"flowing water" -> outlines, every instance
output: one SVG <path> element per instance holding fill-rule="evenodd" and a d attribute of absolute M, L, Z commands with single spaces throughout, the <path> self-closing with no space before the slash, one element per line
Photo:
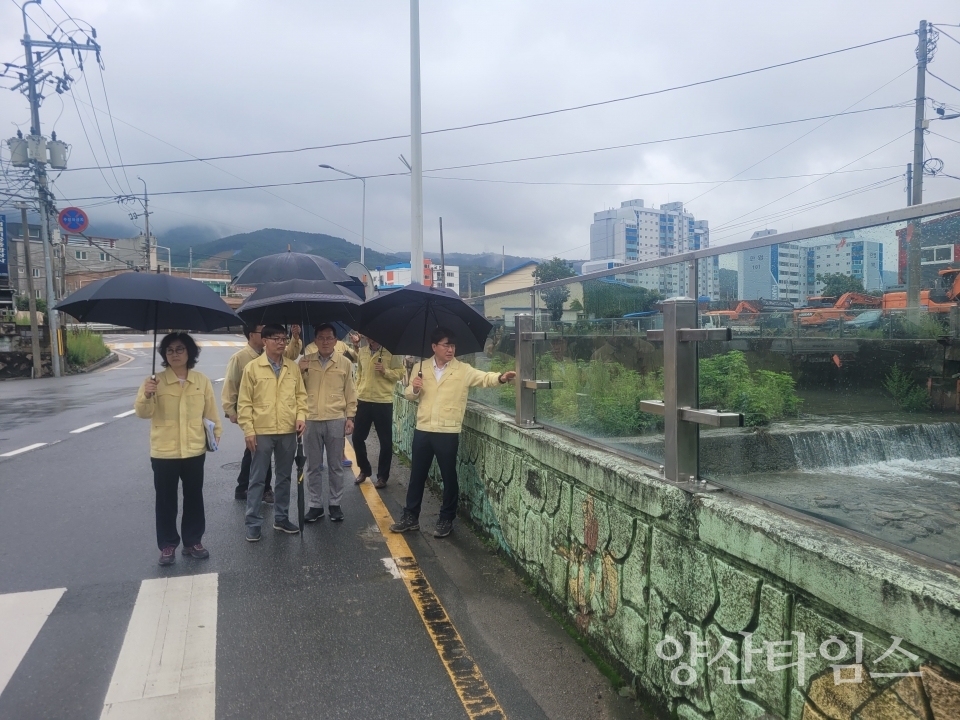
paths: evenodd
<path fill-rule="evenodd" d="M 795 467 L 771 472 L 738 474 L 719 473 L 716 478 L 719 483 L 951 563 L 960 565 L 960 423 L 934 423 L 838 425 L 833 417 L 832 423 L 812 432 L 809 419 L 801 426 L 775 428 L 771 435 L 789 443 Z"/>

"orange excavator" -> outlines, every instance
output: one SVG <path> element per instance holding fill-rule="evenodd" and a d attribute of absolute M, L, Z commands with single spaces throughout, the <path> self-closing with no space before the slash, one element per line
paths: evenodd
<path fill-rule="evenodd" d="M 801 326 L 810 327 L 818 327 L 826 325 L 833 325 L 851 320 L 855 317 L 846 311 L 853 309 L 881 308 L 884 302 L 881 297 L 854 292 L 847 292 L 840 296 L 832 306 L 823 305 L 819 307 L 813 305 L 795 310 L 794 318 Z M 809 299 L 823 302 L 829 298 L 819 297 Z"/>
<path fill-rule="evenodd" d="M 933 289 L 920 291 L 920 305 L 929 312 L 946 313 L 957 307 L 960 300 L 960 268 L 950 268 L 939 271 L 938 286 Z M 907 292 L 899 291 L 884 294 L 882 301 L 883 311 L 907 309 Z"/>
<path fill-rule="evenodd" d="M 707 312 L 703 314 L 705 324 L 714 327 L 721 327 L 733 324 L 753 324 L 760 311 L 756 306 L 747 301 L 740 301 L 734 310 L 716 310 Z"/>

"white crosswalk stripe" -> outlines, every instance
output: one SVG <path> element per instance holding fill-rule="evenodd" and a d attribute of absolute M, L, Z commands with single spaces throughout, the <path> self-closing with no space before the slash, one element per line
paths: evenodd
<path fill-rule="evenodd" d="M 101 720 L 110 719 L 153 720 L 158 719 L 213 720 L 215 715 L 216 643 L 218 574 L 204 574 L 191 576 L 148 580 L 142 582 L 104 704 Z"/>
<path fill-rule="evenodd" d="M 64 593 L 66 588 L 53 589 L 0 595 L 0 617 L 5 619 L 0 625 L 0 694 L 1 694 L 53 610 Z"/>

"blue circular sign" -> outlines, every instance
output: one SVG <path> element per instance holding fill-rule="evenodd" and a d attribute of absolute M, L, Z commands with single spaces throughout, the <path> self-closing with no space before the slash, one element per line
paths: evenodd
<path fill-rule="evenodd" d="M 87 227 L 89 223 L 88 217 L 84 211 L 75 207 L 68 207 L 61 211 L 58 218 L 60 227 L 67 232 L 71 232 L 82 233 Z"/>

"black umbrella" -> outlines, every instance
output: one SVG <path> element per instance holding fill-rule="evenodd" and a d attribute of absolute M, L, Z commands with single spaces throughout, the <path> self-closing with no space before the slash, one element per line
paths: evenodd
<path fill-rule="evenodd" d="M 297 495 L 298 525 L 301 535 L 301 539 L 304 528 L 305 507 L 304 488 L 304 473 L 305 457 L 302 438 L 302 434 L 298 434 L 297 439 L 297 447 L 295 459 L 297 470 Z"/>
<path fill-rule="evenodd" d="M 242 320 L 213 290 L 196 280 L 163 274 L 129 272 L 93 282 L 79 289 L 57 304 L 55 309 L 66 313 L 82 322 L 102 322 L 154 333 L 153 373 L 155 376 L 156 354 L 156 336 L 159 328 L 172 328 L 195 331 L 210 331 L 226 327 L 242 325 Z"/>
<path fill-rule="evenodd" d="M 359 331 L 384 346 L 393 354 L 427 357 L 433 354 L 428 335 L 438 327 L 444 327 L 456 336 L 458 355 L 482 351 L 487 337 L 492 327 L 491 323 L 460 298 L 452 289 L 428 287 L 414 282 L 407 286 L 376 297 L 364 303 Z"/>
<path fill-rule="evenodd" d="M 313 326 L 328 322 L 340 321 L 354 327 L 359 321 L 361 301 L 353 292 L 330 281 L 293 279 L 280 282 L 271 282 L 263 285 L 242 303 L 238 311 L 239 316 L 250 325 L 269 324 L 273 323 L 284 324 L 290 323 Z"/>
<path fill-rule="evenodd" d="M 268 283 L 280 282 L 293 279 L 312 280 L 327 280 L 348 288 L 363 299 L 365 295 L 365 288 L 361 281 L 349 275 L 336 264 L 328 259 L 321 256 L 289 251 L 259 258 L 251 262 L 242 269 L 233 280 L 234 285 L 255 287 Z"/>

